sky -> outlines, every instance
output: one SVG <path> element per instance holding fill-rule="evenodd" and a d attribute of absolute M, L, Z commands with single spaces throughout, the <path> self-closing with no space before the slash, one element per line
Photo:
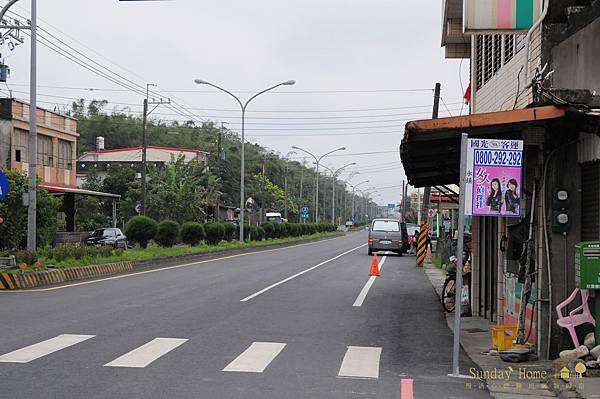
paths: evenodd
<path fill-rule="evenodd" d="M 210 87 L 193 84 L 199 78 L 225 88 L 244 100 L 261 90 L 292 78 L 296 85 L 280 87 L 253 100 L 247 108 L 246 139 L 285 155 L 296 145 L 318 156 L 343 146 L 347 149 L 326 157 L 320 162 L 334 170 L 355 161 L 339 177 L 345 180 L 351 172 L 359 172 L 349 182 L 355 184 L 368 180 L 361 188 L 373 190 L 377 204 L 400 202 L 402 182 L 405 178 L 398 151 L 407 121 L 430 118 L 435 82 L 442 84 L 440 117 L 469 112 L 461 104 L 463 93 L 468 83 L 468 60 L 445 60 L 441 40 L 441 0 L 400 1 L 366 0 L 289 1 L 285 0 L 173 0 L 169 1 L 54 0 L 38 2 L 39 41 L 38 46 L 38 105 L 50 109 L 64 107 L 76 98 L 109 100 L 108 109 L 128 107 L 132 113 L 140 113 L 146 83 L 155 84 L 150 97 L 171 98 L 172 105 L 158 107 L 152 115 L 154 119 L 228 122 L 229 129 L 239 132 L 241 127 L 239 106 L 233 98 Z M 22 32 L 24 44 L 13 46 L 6 41 L 0 47 L 1 54 L 11 71 L 10 80 L 1 89 L 4 96 L 11 89 L 14 97 L 28 99 L 30 54 L 28 34 Z M 10 10 L 28 17 L 30 0 L 21 0 Z M 302 160 L 306 154 L 298 151 L 289 158 Z"/>

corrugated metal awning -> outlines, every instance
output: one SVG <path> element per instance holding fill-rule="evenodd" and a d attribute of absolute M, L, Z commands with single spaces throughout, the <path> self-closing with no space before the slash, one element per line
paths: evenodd
<path fill-rule="evenodd" d="M 460 143 L 460 133 L 467 133 L 473 138 L 522 139 L 524 129 L 533 126 L 544 126 L 550 121 L 563 118 L 567 115 L 565 109 L 551 105 L 515 110 L 433 119 L 414 121 L 407 123 L 405 129 L 405 134 L 400 146 L 400 155 L 409 184 L 416 187 L 433 186 L 448 184 L 457 184 L 459 179 Z"/>

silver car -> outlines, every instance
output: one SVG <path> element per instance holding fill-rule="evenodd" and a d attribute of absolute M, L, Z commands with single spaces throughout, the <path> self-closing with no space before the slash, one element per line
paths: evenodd
<path fill-rule="evenodd" d="M 406 228 L 406 224 L 394 219 L 374 219 L 371 223 L 369 228 L 368 245 L 368 254 L 371 255 L 375 252 L 380 251 L 390 251 L 398 253 L 400 256 L 409 248 L 408 241 L 408 234 Z"/>

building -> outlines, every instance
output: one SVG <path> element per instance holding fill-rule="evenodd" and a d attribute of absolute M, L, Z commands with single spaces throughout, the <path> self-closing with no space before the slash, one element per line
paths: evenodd
<path fill-rule="evenodd" d="M 535 343 L 540 358 L 555 358 L 559 350 L 573 346 L 568 333 L 557 326 L 555 306 L 565 300 L 575 288 L 575 244 L 581 241 L 600 240 L 600 100 L 600 69 L 594 59 L 600 52 L 600 1 L 547 1 L 548 9 L 540 24 L 529 31 L 503 33 L 485 32 L 467 35 L 462 32 L 463 0 L 445 0 L 443 10 L 443 30 L 442 45 L 446 47 L 446 58 L 466 58 L 470 60 L 471 72 L 470 115 L 409 122 L 400 149 L 402 160 L 410 183 L 419 187 L 459 183 L 460 133 L 467 133 L 469 138 L 518 139 L 524 141 L 523 193 L 521 218 L 491 217 L 472 217 L 472 313 L 498 324 L 515 323 L 519 311 L 522 285 L 517 278 L 520 266 L 518 260 L 533 211 L 533 244 L 535 248 L 535 279 L 531 299 L 526 309 L 526 325 L 530 343 Z M 560 190 L 568 196 L 561 212 L 568 214 L 568 223 L 560 225 L 557 219 L 557 194 Z"/>
<path fill-rule="evenodd" d="M 37 108 L 37 173 L 42 185 L 74 186 L 76 182 L 76 170 L 75 166 L 77 134 L 77 120 L 68 116 L 40 108 Z M 0 165 L 12 169 L 28 173 L 29 163 L 29 121 L 30 109 L 29 104 L 16 99 L 2 98 L 0 102 Z"/>
<path fill-rule="evenodd" d="M 95 170 L 98 176 L 102 180 L 106 176 L 111 166 L 116 165 L 125 165 L 132 168 L 140 174 L 142 165 L 142 147 L 125 148 L 105 150 L 103 138 L 98 137 L 97 143 L 100 143 L 99 148 L 95 151 L 86 152 L 77 159 L 77 182 L 80 186 L 85 180 L 86 176 L 90 170 Z M 194 161 L 207 164 L 209 153 L 197 150 L 152 146 L 146 146 L 147 165 L 163 165 L 181 157 L 187 162 Z"/>

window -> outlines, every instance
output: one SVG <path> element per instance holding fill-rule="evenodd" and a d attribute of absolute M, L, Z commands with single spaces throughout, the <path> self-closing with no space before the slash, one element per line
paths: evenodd
<path fill-rule="evenodd" d="M 49 166 L 53 166 L 53 147 L 52 138 L 42 135 L 38 134 L 37 151 L 37 161 L 39 165 Z"/>
<path fill-rule="evenodd" d="M 484 35 L 484 54 L 483 77 L 483 84 L 487 83 L 491 78 L 493 74 L 492 69 L 493 52 L 492 49 L 492 35 Z"/>
<path fill-rule="evenodd" d="M 400 232 L 400 227 L 398 222 L 396 221 L 381 220 L 377 220 L 373 222 L 372 231 L 396 232 Z"/>
<path fill-rule="evenodd" d="M 18 162 L 28 163 L 28 148 L 29 150 L 28 142 L 29 136 L 28 132 L 20 129 L 14 129 L 14 134 L 15 161 Z"/>
<path fill-rule="evenodd" d="M 65 169 L 72 169 L 72 147 L 71 142 L 66 141 L 62 140 L 58 140 L 58 168 Z"/>
<path fill-rule="evenodd" d="M 513 57 L 514 55 L 514 42 L 515 36 L 513 35 L 506 35 L 504 39 L 504 64 L 508 63 Z"/>
<path fill-rule="evenodd" d="M 496 74 L 501 67 L 502 65 L 502 36 L 500 35 L 494 35 L 493 38 L 493 43 L 494 47 L 493 52 L 493 73 Z"/>
<path fill-rule="evenodd" d="M 483 36 L 477 34 L 476 39 L 476 53 L 475 58 L 476 56 L 475 64 L 476 62 L 476 78 L 475 76 L 476 84 L 476 89 L 478 89 L 482 86 L 483 66 Z"/>

